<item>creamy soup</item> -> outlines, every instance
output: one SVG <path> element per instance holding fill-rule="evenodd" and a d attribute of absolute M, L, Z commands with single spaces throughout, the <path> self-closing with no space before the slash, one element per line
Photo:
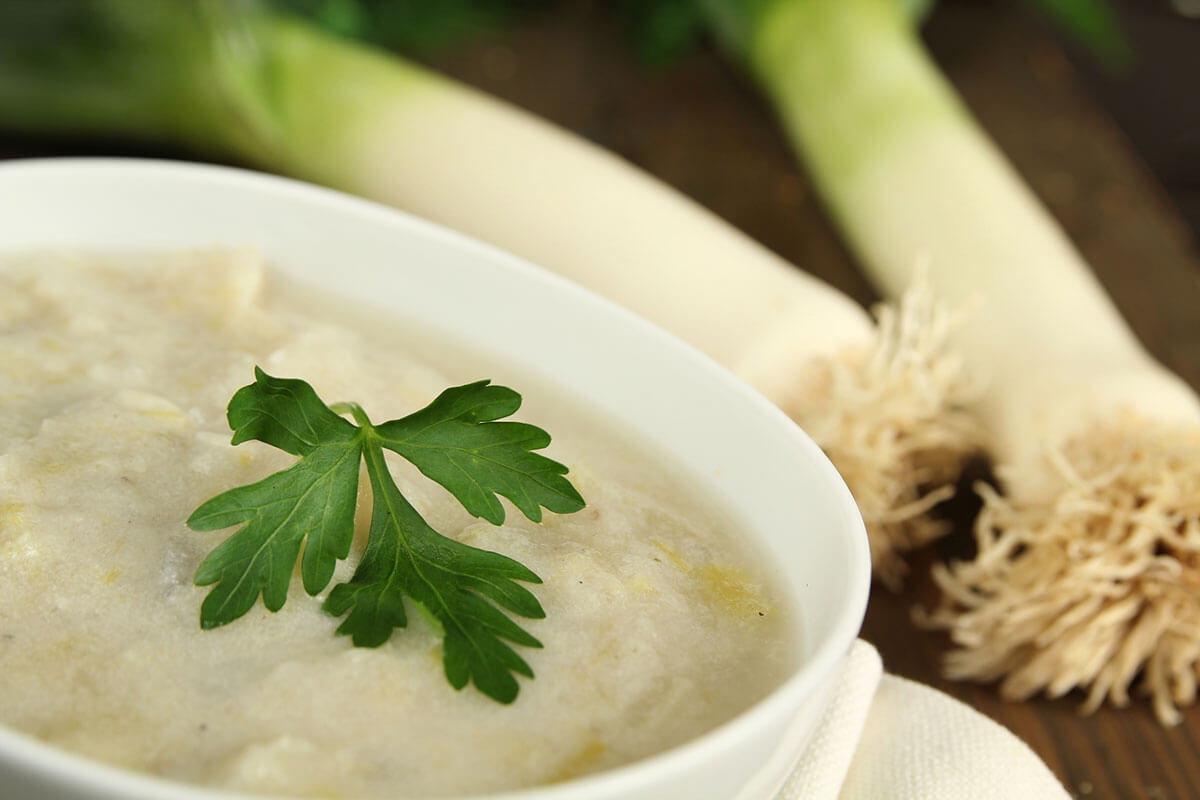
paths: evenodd
<path fill-rule="evenodd" d="M 642 758 L 687 740 L 725 721 L 768 693 L 794 667 L 798 649 L 779 590 L 728 519 L 676 486 L 655 461 L 584 410 L 565 409 L 541 387 L 525 386 L 479 355 L 452 364 L 412 331 L 364 332 L 354 314 L 316 317 L 321 305 L 288 288 L 251 253 L 222 252 L 104 256 L 65 253 L 9 256 L 0 261 L 0 723 L 97 760 L 186 782 L 247 791 L 339 798 L 449 795 L 492 791 L 559 781 Z M 207 498 L 290 465 L 296 458 L 254 441 L 232 447 L 224 410 L 234 390 L 251 381 L 256 363 L 275 376 L 304 378 L 329 403 L 354 399 L 379 423 L 419 409 L 449 385 L 479 378 L 503 379 L 527 398 L 516 418 L 543 425 L 555 439 L 546 454 L 565 463 L 588 507 L 534 524 L 510 507 L 502 527 L 470 517 L 446 491 L 397 460 L 391 464 L 399 486 L 435 529 L 453 538 L 516 558 L 545 581 L 531 588 L 547 611 L 546 620 L 520 620 L 545 649 L 517 648 L 535 671 L 511 706 L 500 705 L 470 687 L 456 693 L 442 674 L 440 638 L 418 613 L 378 649 L 356 648 L 296 577 L 283 611 L 272 615 L 261 606 L 223 628 L 202 632 L 197 619 L 206 589 L 192 585 L 198 563 L 232 531 L 195 532 L 183 522 Z M 355 547 L 334 581 L 348 580 L 364 541 L 366 513 L 361 513 Z"/>

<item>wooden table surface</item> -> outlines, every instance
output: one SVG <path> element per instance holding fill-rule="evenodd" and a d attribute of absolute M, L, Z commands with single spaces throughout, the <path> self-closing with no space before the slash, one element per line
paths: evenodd
<path fill-rule="evenodd" d="M 827 223 L 765 108 L 747 84 L 710 52 L 700 51 L 664 69 L 646 71 L 629 56 L 616 24 L 600 3 L 575 2 L 551 13 L 429 59 L 434 66 L 566 126 L 611 149 L 696 199 L 787 258 L 867 304 L 875 299 Z M 1148 348 L 1195 387 L 1200 387 L 1200 264 L 1194 236 L 1111 120 L 1090 100 L 1065 56 L 1039 25 L 1011 6 L 950 4 L 938 11 L 926 32 L 932 50 L 973 110 L 1076 242 Z M 1078 713 L 1079 696 L 1012 704 L 999 700 L 991 686 L 953 683 L 940 678 L 939 663 L 947 643 L 942 635 L 917 630 L 909 621 L 912 606 L 932 597 L 927 565 L 962 548 L 968 512 L 960 509 L 958 532 L 916 557 L 912 577 L 901 595 L 874 588 L 862 635 L 878 647 L 888 670 L 942 689 L 1009 727 L 1037 751 L 1075 797 L 1118 800 L 1200 798 L 1200 707 L 1187 710 L 1182 725 L 1164 730 L 1143 701 L 1121 710 L 1106 708 L 1086 718 Z M 0 157 L 108 152 L 187 156 L 107 144 L 46 141 L 0 134 Z"/>

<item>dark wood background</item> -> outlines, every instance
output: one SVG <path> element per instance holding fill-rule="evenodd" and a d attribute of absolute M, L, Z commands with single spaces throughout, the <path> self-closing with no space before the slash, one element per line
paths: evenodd
<path fill-rule="evenodd" d="M 1200 387 L 1200 267 L 1196 231 L 1200 224 L 1200 27 L 1141 4 L 1123 4 L 1131 34 L 1170 41 L 1171 47 L 1146 49 L 1140 71 L 1112 81 L 1016 4 L 947 3 L 938 10 L 924 31 L 931 49 L 976 114 L 1077 243 L 1149 349 L 1194 386 Z M 579 1 L 428 59 L 433 66 L 573 129 L 670 183 L 797 264 L 868 304 L 876 299 L 835 237 L 765 108 L 748 85 L 711 52 L 701 50 L 665 68 L 648 70 L 629 55 L 617 23 L 602 3 Z M 1027 741 L 1077 798 L 1137 799 L 1200 798 L 1200 708 L 1191 709 L 1177 728 L 1161 728 L 1144 702 L 1083 717 L 1078 696 L 1013 704 L 999 700 L 992 687 L 947 682 L 938 667 L 946 644 L 943 636 L 915 629 L 908 620 L 912 605 L 931 598 L 928 563 L 953 554 L 966 533 L 967 510 L 958 510 L 959 532 L 916 558 L 908 588 L 899 595 L 875 587 L 862 635 L 878 647 L 889 671 L 939 687 L 1007 726 Z M 53 141 L 0 134 L 0 157 L 103 153 L 187 157 L 113 142 Z"/>

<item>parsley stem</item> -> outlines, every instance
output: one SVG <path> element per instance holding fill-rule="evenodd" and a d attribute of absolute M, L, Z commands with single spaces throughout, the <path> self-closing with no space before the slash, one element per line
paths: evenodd
<path fill-rule="evenodd" d="M 365 428 L 373 428 L 372 424 L 363 408 L 357 403 L 351 401 L 332 404 L 330 407 L 336 414 L 341 415 L 350 414 L 359 425 Z"/>

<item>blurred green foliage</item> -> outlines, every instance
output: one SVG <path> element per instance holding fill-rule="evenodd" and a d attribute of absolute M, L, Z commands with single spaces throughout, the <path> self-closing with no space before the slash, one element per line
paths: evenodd
<path fill-rule="evenodd" d="M 738 40 L 735 28 L 765 0 L 614 0 L 627 25 L 635 52 L 646 63 L 654 65 L 668 62 L 692 49 L 708 34 L 714 34 L 725 43 Z M 1083 46 L 1100 64 L 1118 68 L 1129 60 L 1130 50 L 1113 9 L 1106 0 L 1021 0 L 1026 5 L 1033 8 L 1055 25 L 1067 38 Z M 934 9 L 938 0 L 895 0 L 917 24 L 921 24 Z M 802 2 L 806 0 L 773 0 L 777 2 Z"/>
<path fill-rule="evenodd" d="M 1132 51 L 1114 11 L 1106 0 L 1023 0 L 1026 4 L 1034 7 L 1070 38 L 1083 46 L 1099 63 L 1110 68 L 1120 68 L 1127 64 L 1132 57 Z"/>
<path fill-rule="evenodd" d="M 276 7 L 304 16 L 330 31 L 408 53 L 431 52 L 476 35 L 501 28 L 554 4 L 554 0 L 341 0 L 270 0 Z M 747 14 L 759 0 L 716 2 L 709 0 L 611 0 L 629 30 L 631 45 L 644 64 L 657 65 L 669 62 L 694 48 L 714 29 L 724 25 L 742 9 Z M 1110 66 L 1123 64 L 1129 58 L 1129 48 L 1108 0 L 1021 0 L 1039 11 L 1068 37 L 1082 45 L 1097 61 Z M 916 21 L 923 21 L 937 0 L 897 0 Z"/>
<path fill-rule="evenodd" d="M 305 17 L 333 32 L 408 53 L 420 53 L 434 51 L 475 35 L 498 29 L 531 13 L 552 5 L 556 0 L 270 0 L 276 7 Z"/>

